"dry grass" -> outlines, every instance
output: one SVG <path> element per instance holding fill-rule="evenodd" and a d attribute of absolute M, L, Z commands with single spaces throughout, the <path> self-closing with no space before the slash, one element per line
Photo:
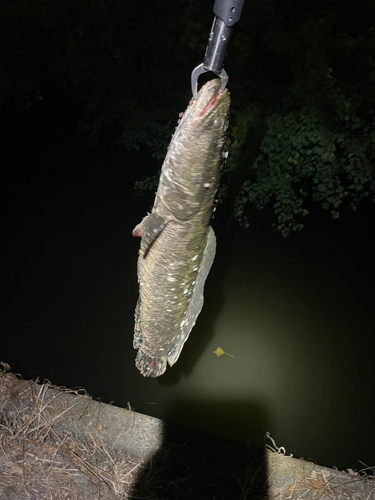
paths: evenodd
<path fill-rule="evenodd" d="M 268 432 L 265 437 L 270 441 L 266 446 L 268 453 L 268 496 L 270 500 L 375 500 L 375 476 L 368 476 L 365 472 L 373 471 L 374 468 L 367 467 L 359 472 L 349 469 L 342 471 L 318 466 L 311 462 L 293 459 L 293 455 L 287 455 L 285 447 L 278 447 Z"/>
<path fill-rule="evenodd" d="M 90 424 L 80 422 L 79 413 L 73 411 L 78 401 L 88 408 L 93 401 L 87 394 L 53 386 L 48 381 L 42 384 L 24 380 L 9 372 L 9 366 L 2 362 L 3 369 L 0 373 L 0 500 L 99 500 L 130 499 L 167 500 L 171 499 L 254 500 L 295 500 L 375 500 L 375 477 L 362 475 L 350 470 L 343 479 L 343 473 L 288 457 L 284 447 L 278 447 L 268 433 L 267 454 L 249 449 L 247 455 L 237 455 L 240 465 L 233 467 L 234 455 L 223 450 L 213 451 L 212 456 L 204 452 L 199 439 L 190 443 L 173 439 L 166 440 L 150 461 L 144 462 L 122 452 L 120 447 L 110 446 L 103 437 L 101 420 L 96 421 L 90 412 Z M 372 472 L 373 468 L 365 466 L 367 472 Z"/>
<path fill-rule="evenodd" d="M 3 363 L 4 371 L 0 371 L 0 499 L 52 499 L 79 500 L 99 498 L 126 498 L 143 464 L 120 452 L 111 450 L 100 437 L 100 433 L 80 435 L 74 432 L 74 424 L 62 433 L 55 430 L 56 424 L 68 417 L 72 407 L 71 403 L 62 403 L 57 396 L 52 396 L 48 389 L 54 387 L 48 382 L 39 385 L 33 382 L 21 380 L 14 375 L 5 371 L 8 367 Z M 70 393 L 78 393 L 64 389 Z"/>
<path fill-rule="evenodd" d="M 77 422 L 79 418 L 74 410 L 75 403 L 86 397 L 89 406 L 92 402 L 91 398 L 82 391 L 74 391 L 54 386 L 48 380 L 42 384 L 24 380 L 9 372 L 9 368 L 5 363 L 1 363 L 4 369 L 0 371 L 0 500 L 11 500 L 84 500 L 128 498 L 155 500 L 204 498 L 219 500 L 244 500 L 250 497 L 255 500 L 260 497 L 254 479 L 260 470 L 260 466 L 244 475 L 245 465 L 238 476 L 231 466 L 232 456 L 218 453 L 213 459 L 201 452 L 199 442 L 189 447 L 183 442 L 170 441 L 164 444 L 151 460 L 143 462 L 110 447 L 101 434 L 101 423 L 82 428 Z M 61 397 L 74 394 L 81 398 Z"/>

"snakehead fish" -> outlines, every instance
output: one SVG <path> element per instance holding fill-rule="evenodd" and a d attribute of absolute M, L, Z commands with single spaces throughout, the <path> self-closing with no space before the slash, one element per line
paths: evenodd
<path fill-rule="evenodd" d="M 203 291 L 205 282 L 214 258 L 216 247 L 216 238 L 210 225 L 215 195 L 219 182 L 220 171 L 225 155 L 225 133 L 227 128 L 230 99 L 228 90 L 220 91 L 220 80 L 214 79 L 204 85 L 183 115 L 173 136 L 164 162 L 152 211 L 133 229 L 133 236 L 141 236 L 138 264 L 139 297 L 136 308 L 133 347 L 137 349 L 136 366 L 144 376 L 157 377 L 164 373 L 168 363 L 171 367 L 177 360 L 203 306 Z"/>

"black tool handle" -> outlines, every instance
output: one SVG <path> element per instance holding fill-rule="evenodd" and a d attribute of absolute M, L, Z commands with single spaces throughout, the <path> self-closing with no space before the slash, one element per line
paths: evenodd
<path fill-rule="evenodd" d="M 225 56 L 233 25 L 239 20 L 243 6 L 244 0 L 215 0 L 213 11 L 215 15 L 210 34 L 205 54 L 203 63 L 196 67 L 191 74 L 191 85 L 194 98 L 197 94 L 198 84 L 198 78 L 203 72 L 212 71 L 221 78 L 221 92 L 223 92 L 228 82 L 228 76 L 223 66 Z"/>
<path fill-rule="evenodd" d="M 244 0 L 216 0 L 215 2 L 213 11 L 216 17 L 214 19 L 210 34 L 209 40 L 206 51 L 203 64 L 205 69 L 219 74 L 223 68 L 223 63 L 231 33 L 231 27 L 239 20 L 243 6 Z"/>
<path fill-rule="evenodd" d="M 231 27 L 239 20 L 243 6 L 244 0 L 216 0 L 215 2 L 213 11 L 216 17 L 220 18 L 224 22 L 227 27 Z"/>

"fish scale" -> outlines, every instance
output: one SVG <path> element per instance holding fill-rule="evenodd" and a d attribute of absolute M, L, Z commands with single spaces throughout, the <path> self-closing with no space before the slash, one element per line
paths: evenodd
<path fill-rule="evenodd" d="M 202 308 L 204 285 L 215 255 L 216 239 L 210 224 L 215 194 L 219 184 L 220 170 L 223 162 L 226 131 L 230 104 L 229 91 L 219 92 L 220 81 L 215 79 L 206 84 L 191 103 L 181 119 L 169 146 L 162 170 L 152 212 L 133 230 L 133 235 L 141 237 L 138 266 L 139 297 L 136 308 L 133 346 L 137 349 L 136 366 L 144 376 L 158 377 L 164 373 L 168 363 L 171 367 L 177 360 Z"/>

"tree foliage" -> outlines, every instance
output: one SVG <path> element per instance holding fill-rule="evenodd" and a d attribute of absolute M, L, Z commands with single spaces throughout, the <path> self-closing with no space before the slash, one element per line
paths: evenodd
<path fill-rule="evenodd" d="M 221 195 L 232 199 L 234 214 L 240 222 L 248 226 L 251 208 L 260 209 L 272 204 L 275 214 L 275 226 L 284 236 L 303 227 L 312 200 L 338 218 L 343 202 L 355 209 L 366 196 L 374 197 L 375 114 L 375 69 L 374 2 L 370 0 L 343 3 L 338 1 L 254 0 L 245 4 L 241 20 L 236 26 L 225 63 L 232 97 L 232 116 L 227 141 L 229 157 L 225 167 Z M 196 0 L 171 0 L 127 2 L 123 0 L 56 0 L 14 0 L 0 3 L 0 87 L 2 102 L 11 97 L 23 108 L 42 98 L 44 82 L 54 74 L 62 83 L 75 86 L 82 96 L 85 112 L 81 125 L 93 141 L 106 126 L 116 124 L 119 138 L 129 149 L 147 145 L 159 160 L 164 156 L 178 114 L 190 98 L 189 77 L 194 66 L 202 61 L 212 18 L 212 4 Z M 153 186 L 154 179 L 150 178 L 137 186 L 142 188 Z"/>
<path fill-rule="evenodd" d="M 249 76 L 249 84 L 256 80 L 263 84 L 263 89 L 258 87 L 249 97 L 253 104 L 242 110 L 239 105 L 233 124 L 230 145 L 236 161 L 230 166 L 235 176 L 239 157 L 243 149 L 243 138 L 261 119 L 265 125 L 265 132 L 257 153 L 240 173 L 241 179 L 239 191 L 234 194 L 235 213 L 242 222 L 248 224 L 245 208 L 250 204 L 260 209 L 271 203 L 277 218 L 276 226 L 286 237 L 290 231 L 303 228 L 303 217 L 307 215 L 307 201 L 316 201 L 335 218 L 339 217 L 340 206 L 345 200 L 354 210 L 363 198 L 374 195 L 375 182 L 374 173 L 375 134 L 374 121 L 374 56 L 375 41 L 373 29 L 374 5 L 370 2 L 346 4 L 326 4 L 312 3 L 308 8 L 285 2 L 276 3 L 256 7 L 253 23 L 264 27 L 263 37 L 254 37 L 257 44 L 247 57 L 254 57 L 256 76 Z M 248 47 L 251 30 L 241 33 L 238 45 Z M 267 82 L 267 75 L 271 75 L 274 66 L 273 75 Z M 273 90 L 276 98 L 271 98 Z"/>

